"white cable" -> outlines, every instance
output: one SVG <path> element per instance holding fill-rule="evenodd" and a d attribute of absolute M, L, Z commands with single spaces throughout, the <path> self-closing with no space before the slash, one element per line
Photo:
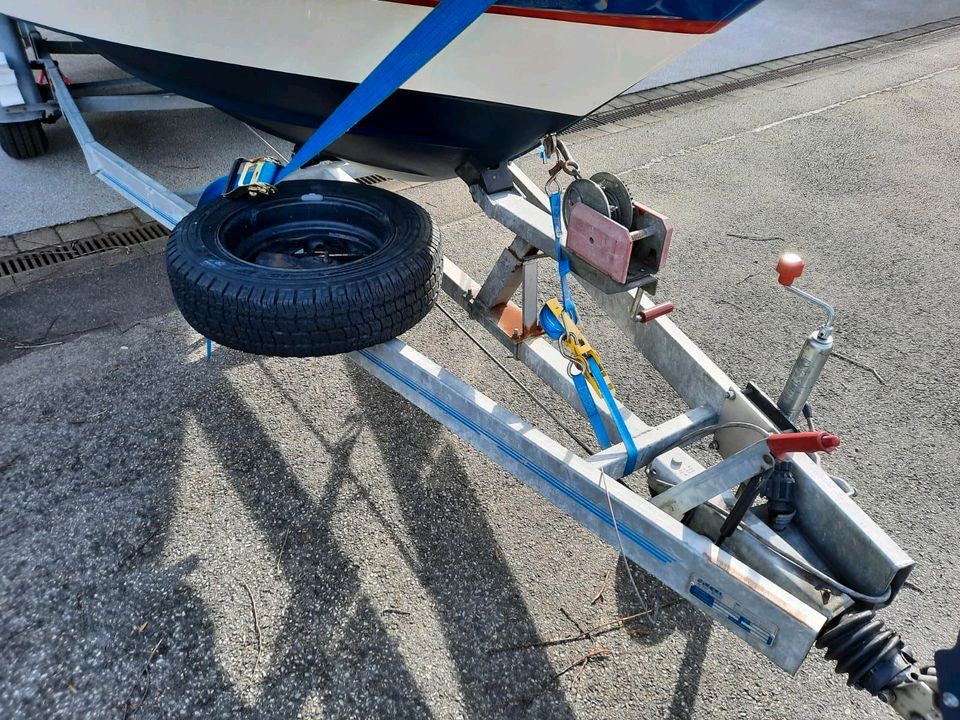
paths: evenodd
<path fill-rule="evenodd" d="M 847 595 L 856 600 L 870 604 L 882 604 L 888 601 L 892 594 L 892 589 L 888 588 L 883 594 L 876 596 L 867 595 L 852 589 L 832 577 L 821 571 L 805 560 L 794 557 L 778 548 L 748 526 L 741 524 L 740 528 L 775 554 L 798 569 L 814 577 L 833 590 Z"/>
<path fill-rule="evenodd" d="M 739 428 L 750 429 L 765 437 L 769 436 L 772 432 L 753 423 L 742 421 L 730 421 L 695 429 L 686 434 L 668 448 L 668 450 L 676 448 L 722 429 Z"/>
<path fill-rule="evenodd" d="M 242 123 L 245 127 L 271 149 L 279 158 L 285 162 L 289 162 L 289 158 L 277 149 L 263 136 L 247 123 Z"/>
<path fill-rule="evenodd" d="M 620 555 L 623 560 L 625 569 L 639 601 L 643 603 L 644 599 L 639 589 L 629 564 L 624 548 L 617 521 L 615 515 L 609 490 L 606 481 L 607 475 L 601 471 L 600 476 L 600 482 L 605 492 L 609 511 L 616 536 L 619 548 Z M 660 608 L 658 602 L 651 613 L 653 621 L 655 621 Z"/>

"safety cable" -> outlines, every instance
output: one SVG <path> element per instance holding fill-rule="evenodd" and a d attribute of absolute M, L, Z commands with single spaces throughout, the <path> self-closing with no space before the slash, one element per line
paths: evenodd
<path fill-rule="evenodd" d="M 748 526 L 740 524 L 742 529 L 777 555 L 795 567 L 815 577 L 832 589 L 849 596 L 853 599 L 869 604 L 882 604 L 889 600 L 892 594 L 892 589 L 888 588 L 884 593 L 878 596 L 866 595 L 844 585 L 837 580 L 824 573 L 806 561 L 792 556 L 779 549 L 762 536 Z M 721 514 L 726 514 L 714 506 Z"/>
<path fill-rule="evenodd" d="M 750 422 L 740 421 L 729 421 L 722 423 L 716 424 L 696 429 L 686 434 L 670 446 L 664 452 L 674 449 L 694 440 L 696 440 L 720 430 L 732 428 L 741 428 L 753 430 L 757 432 L 765 437 L 771 435 L 770 431 Z"/>
<path fill-rule="evenodd" d="M 594 451 L 587 445 L 552 411 L 518 378 L 497 358 L 465 327 L 437 301 L 436 307 L 479 348 L 489 358 L 533 401 L 565 432 L 587 453 L 592 455 Z"/>

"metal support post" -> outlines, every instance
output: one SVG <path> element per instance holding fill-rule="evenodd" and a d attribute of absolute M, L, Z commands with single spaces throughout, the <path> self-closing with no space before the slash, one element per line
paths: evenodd
<path fill-rule="evenodd" d="M 476 296 L 476 300 L 484 307 L 492 309 L 510 302 L 522 281 L 522 270 L 525 260 L 536 256 L 538 250 L 518 236 L 501 254 Z"/>
<path fill-rule="evenodd" d="M 0 52 L 5 60 L 6 65 L 12 73 L 16 84 L 7 87 L 5 92 L 1 77 L 0 80 L 0 118 L 0 122 L 24 122 L 44 117 L 44 113 L 41 106 L 43 101 L 21 39 L 14 21 L 6 15 L 0 15 Z M 5 64 L 0 60 L 0 66 Z"/>
<path fill-rule="evenodd" d="M 522 270 L 522 286 L 521 305 L 524 334 L 529 333 L 531 329 L 538 325 L 538 314 L 540 308 L 538 294 L 538 264 L 535 258 L 529 257 L 523 261 Z"/>

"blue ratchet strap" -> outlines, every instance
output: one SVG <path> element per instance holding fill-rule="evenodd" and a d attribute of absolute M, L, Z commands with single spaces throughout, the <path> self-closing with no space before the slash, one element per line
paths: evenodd
<path fill-rule="evenodd" d="M 581 372 L 570 374 L 584 410 L 585 414 L 590 422 L 599 443 L 604 450 L 612 444 L 602 419 L 598 411 L 588 380 L 581 366 Z M 565 312 L 559 302 L 554 299 L 544 305 L 539 314 L 539 324 L 550 339 L 561 343 L 568 326 L 564 319 Z"/>
<path fill-rule="evenodd" d="M 606 450 L 611 444 L 609 436 L 595 404 L 585 373 L 589 372 L 595 379 L 604 401 L 608 408 L 626 451 L 627 455 L 624 472 L 628 475 L 635 470 L 638 457 L 637 449 L 602 370 L 594 357 L 586 357 L 588 368 L 572 376 L 577 391 L 599 444 Z M 568 285 L 568 276 L 570 272 L 569 258 L 562 243 L 562 208 L 561 193 L 555 192 L 550 195 L 550 205 L 554 231 L 563 309 L 576 325 L 578 321 L 575 304 Z"/>
<path fill-rule="evenodd" d="M 564 309 L 570 316 L 574 323 L 578 323 L 578 318 L 574 301 L 568 285 L 568 276 L 570 272 L 570 263 L 562 242 L 563 231 L 562 226 L 562 203 L 560 191 L 551 194 L 549 198 L 555 238 L 555 243 L 561 289 L 561 301 Z"/>
<path fill-rule="evenodd" d="M 580 372 L 575 374 L 571 374 L 574 384 L 584 409 L 584 411 L 592 427 L 598 442 L 602 449 L 606 449 L 612 445 L 609 435 L 597 408 L 593 395 L 583 372 Z"/>
<path fill-rule="evenodd" d="M 279 183 L 344 135 L 426 65 L 484 13 L 497 0 L 442 0 L 377 66 L 350 94 L 318 128 L 284 168 L 278 166 L 271 184 Z M 228 175 L 216 180 L 207 187 L 198 204 L 202 205 L 214 198 L 236 189 L 228 186 Z M 274 173 L 267 167 L 267 174 Z"/>
<path fill-rule="evenodd" d="M 587 360 L 590 367 L 590 372 L 600 379 L 598 383 L 601 393 L 617 428 L 621 441 L 624 445 L 627 455 L 624 468 L 624 475 L 628 475 L 635 470 L 638 457 L 638 451 L 635 443 L 628 429 L 612 392 L 607 382 L 603 380 L 602 371 L 594 358 L 590 356 Z"/>

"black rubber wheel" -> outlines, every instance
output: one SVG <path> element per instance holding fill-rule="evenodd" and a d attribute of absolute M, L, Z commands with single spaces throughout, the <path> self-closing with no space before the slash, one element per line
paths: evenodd
<path fill-rule="evenodd" d="M 375 187 L 333 181 L 305 180 L 282 182 L 273 196 L 238 199 L 218 198 L 192 212 L 179 223 L 172 234 L 167 249 L 167 269 L 176 303 L 190 325 L 219 344 L 261 355 L 307 357 L 348 352 L 384 342 L 408 330 L 426 316 L 436 300 L 443 268 L 439 233 L 427 212 L 406 198 Z"/>
<path fill-rule="evenodd" d="M 47 152 L 49 144 L 40 120 L 31 120 L 33 121 L 0 124 L 0 148 L 10 157 L 16 159 L 28 159 L 40 156 Z"/>

